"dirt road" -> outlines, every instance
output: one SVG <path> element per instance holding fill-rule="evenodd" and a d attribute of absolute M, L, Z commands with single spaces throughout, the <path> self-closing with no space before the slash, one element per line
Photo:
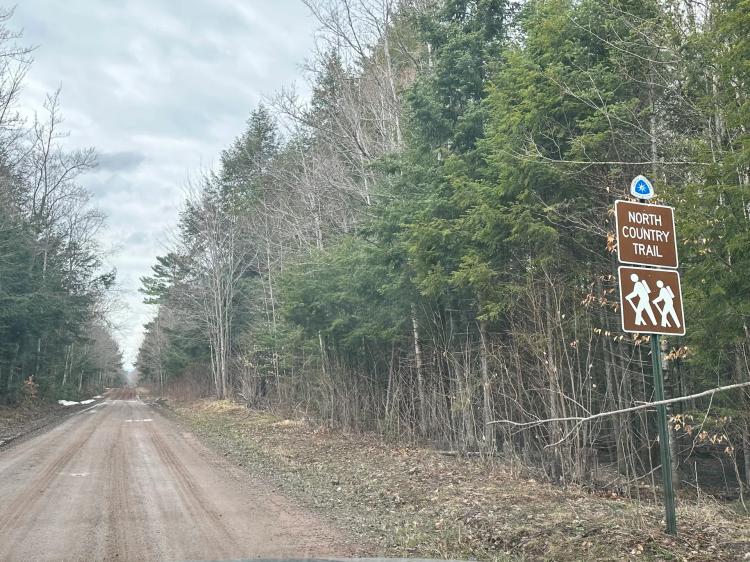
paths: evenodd
<path fill-rule="evenodd" d="M 320 557 L 326 555 L 346 556 L 352 554 L 339 535 L 285 498 L 233 467 L 198 443 L 195 438 L 123 390 L 112 398 L 76 415 L 50 431 L 0 452 L 0 560 L 36 561 L 49 560 L 214 560 L 263 557 Z"/>

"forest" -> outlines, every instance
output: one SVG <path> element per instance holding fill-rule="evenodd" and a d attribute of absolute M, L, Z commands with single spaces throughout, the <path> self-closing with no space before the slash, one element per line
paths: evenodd
<path fill-rule="evenodd" d="M 108 314 L 112 306 L 115 272 L 106 270 L 97 236 L 104 226 L 104 215 L 91 203 L 91 193 L 80 184 L 80 177 L 97 164 L 95 149 L 70 149 L 59 103 L 59 92 L 50 95 L 31 118 L 20 111 L 20 98 L 27 74 L 33 62 L 33 48 L 21 45 L 21 35 L 8 26 L 13 10 L 1 10 L 0 15 L 0 381 L 0 406 L 21 404 L 39 399 L 75 399 L 120 382 L 123 374 L 122 358 Z"/>
<path fill-rule="evenodd" d="M 557 482 L 616 486 L 635 494 L 658 477 L 658 436 L 653 409 L 626 412 L 579 424 L 565 419 L 628 408 L 654 399 L 649 336 L 624 334 L 620 324 L 613 204 L 627 197 L 631 178 L 642 173 L 653 181 L 658 203 L 675 207 L 687 335 L 661 340 L 668 399 L 750 380 L 750 7 L 742 0 L 304 0 L 317 25 L 317 47 L 300 71 L 301 85 L 290 85 L 249 110 L 245 131 L 222 151 L 219 165 L 192 180 L 170 246 L 141 281 L 145 299 L 155 307 L 136 361 L 139 375 L 164 394 L 215 397 L 310 418 L 350 432 L 370 431 L 460 454 L 500 457 Z M 4 113 L 2 135 L 17 138 L 4 153 L 2 196 L 14 211 L 1 217 L 2 260 L 2 309 L 1 388 L 14 388 L 29 374 L 48 385 L 71 385 L 71 365 L 88 361 L 84 382 L 102 368 L 92 356 L 102 330 L 95 313 L 111 278 L 94 276 L 97 255 L 87 235 L 98 222 L 75 187 L 75 174 L 89 164 L 90 154 L 65 154 L 52 147 L 54 111 L 49 124 L 37 123 L 30 132 L 13 127 Z M 671 404 L 669 415 L 675 482 L 690 488 L 711 480 L 740 497 L 750 487 L 750 395 L 747 388 Z M 14 268 L 15 259 L 34 267 Z"/>

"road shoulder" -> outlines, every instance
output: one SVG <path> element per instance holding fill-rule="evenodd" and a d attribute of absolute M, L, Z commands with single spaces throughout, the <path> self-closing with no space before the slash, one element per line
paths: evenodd
<path fill-rule="evenodd" d="M 220 477 L 224 481 L 231 480 L 233 487 L 259 511 L 258 516 L 271 521 L 278 521 L 287 532 L 293 529 L 293 535 L 285 538 L 281 528 L 274 530 L 279 533 L 280 540 L 304 545 L 303 550 L 309 554 L 342 557 L 358 557 L 382 554 L 375 545 L 362 540 L 360 536 L 351 532 L 348 528 L 338 525 L 334 519 L 318 511 L 285 490 L 270 473 L 257 470 L 248 470 L 249 466 L 228 453 L 218 441 L 212 440 L 209 435 L 197 429 L 190 420 L 174 409 L 150 403 L 158 417 L 162 418 L 162 426 L 167 439 L 184 442 L 210 470 L 214 477 Z"/>
<path fill-rule="evenodd" d="M 615 496 L 591 494 L 580 488 L 564 489 L 521 477 L 500 464 L 444 456 L 432 450 L 388 444 L 374 435 L 345 435 L 304 420 L 288 420 L 226 402 L 203 402 L 168 405 L 169 415 L 183 421 L 206 443 L 236 467 L 269 480 L 282 493 L 313 509 L 385 555 L 460 559 L 473 558 L 491 560 L 523 558 L 564 560 L 593 559 L 621 559 L 637 556 L 646 559 L 735 560 L 750 552 L 749 520 L 713 502 L 679 505 L 680 535 L 677 540 L 662 533 L 661 506 Z"/>
<path fill-rule="evenodd" d="M 92 403 L 64 406 L 54 403 L 38 402 L 32 405 L 21 405 L 17 407 L 0 407 L 0 450 L 16 445 L 53 428 L 77 413 L 91 407 Z"/>

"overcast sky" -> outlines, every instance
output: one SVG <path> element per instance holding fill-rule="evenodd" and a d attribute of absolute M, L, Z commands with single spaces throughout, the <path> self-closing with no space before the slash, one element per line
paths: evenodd
<path fill-rule="evenodd" d="M 140 277 L 148 274 L 156 256 L 164 253 L 168 230 L 175 225 L 187 178 L 216 164 L 220 152 L 241 132 L 249 113 L 262 98 L 300 78 L 300 66 L 312 51 L 315 26 L 301 0 L 20 0 L 10 27 L 23 30 L 23 43 L 37 46 L 35 61 L 26 82 L 22 100 L 25 109 L 41 107 L 45 95 L 62 86 L 61 105 L 70 147 L 95 146 L 99 155 L 99 168 L 81 181 L 93 192 L 96 204 L 108 215 L 108 227 L 101 237 L 104 247 L 115 251 L 107 260 L 117 270 L 124 308 L 114 319 L 121 328 L 118 334 L 128 367 L 134 361 L 142 333 L 142 326 L 154 313 L 137 291 Z"/>

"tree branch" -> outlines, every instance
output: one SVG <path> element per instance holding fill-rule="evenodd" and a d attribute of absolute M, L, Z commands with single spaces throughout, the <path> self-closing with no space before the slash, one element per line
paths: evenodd
<path fill-rule="evenodd" d="M 487 425 L 496 424 L 507 424 L 520 427 L 529 427 L 549 423 L 571 421 L 582 423 L 609 416 L 627 413 L 657 406 L 681 402 L 708 396 L 712 396 L 716 393 L 750 386 L 750 381 L 715 388 L 696 394 L 653 402 L 649 402 L 623 409 L 605 412 L 601 412 L 587 417 L 568 417 L 544 419 L 530 422 L 517 422 L 510 420 L 495 420 L 487 423 Z"/>

